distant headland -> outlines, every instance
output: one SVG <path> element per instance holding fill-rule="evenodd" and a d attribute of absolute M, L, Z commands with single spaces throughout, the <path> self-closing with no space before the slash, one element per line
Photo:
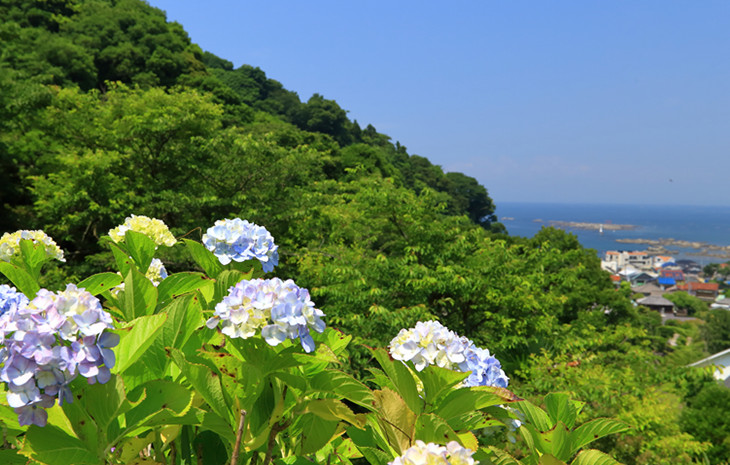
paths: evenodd
<path fill-rule="evenodd" d="M 560 228 L 569 228 L 587 230 L 611 230 L 615 231 L 620 230 L 633 230 L 637 228 L 637 225 L 624 224 L 602 223 L 579 222 L 550 220 L 546 221 L 540 219 L 535 219 L 534 222 L 546 222 L 548 225 Z"/>

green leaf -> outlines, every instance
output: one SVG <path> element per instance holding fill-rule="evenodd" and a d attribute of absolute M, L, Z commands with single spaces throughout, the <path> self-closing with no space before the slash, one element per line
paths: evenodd
<path fill-rule="evenodd" d="M 397 391 L 412 411 L 417 414 L 423 412 L 423 401 L 419 396 L 414 377 L 411 371 L 400 361 L 393 361 L 385 349 L 380 348 L 378 349 L 372 349 L 371 352 L 376 358 L 386 374 L 393 383 Z"/>
<path fill-rule="evenodd" d="M 161 281 L 158 287 L 158 308 L 168 304 L 174 297 L 194 291 L 203 287 L 213 286 L 214 282 L 201 273 L 193 272 L 174 273 Z"/>
<path fill-rule="evenodd" d="M 154 313 L 157 301 L 157 290 L 150 280 L 147 278 L 135 268 L 131 268 L 124 281 L 125 285 L 124 291 L 120 293 L 118 299 L 123 312 L 127 321 L 145 315 L 150 315 Z"/>
<path fill-rule="evenodd" d="M 33 278 L 37 280 L 40 275 L 40 270 L 43 264 L 51 259 L 47 256 L 44 245 L 28 239 L 23 239 L 19 241 L 19 247 L 21 252 L 22 260 L 26 267 L 26 269 Z"/>
<path fill-rule="evenodd" d="M 315 375 L 309 380 L 311 388 L 316 391 L 330 393 L 348 400 L 361 406 L 371 410 L 373 409 L 373 403 L 375 399 L 371 390 L 365 385 L 348 374 L 338 370 L 329 369 Z"/>
<path fill-rule="evenodd" d="M 299 426 L 302 430 L 301 436 L 298 438 L 301 446 L 300 453 L 302 455 L 313 454 L 327 444 L 331 438 L 335 435 L 339 421 L 327 420 L 308 412 L 299 418 Z"/>
<path fill-rule="evenodd" d="M 565 424 L 568 429 L 573 428 L 577 416 L 577 412 L 573 403 L 570 399 L 569 396 L 563 393 L 550 393 L 544 398 L 547 412 L 553 423 L 560 421 Z"/>
<path fill-rule="evenodd" d="M 118 419 L 134 406 L 128 401 L 126 397 L 124 382 L 120 376 L 113 376 L 110 382 L 104 384 L 98 383 L 87 386 L 83 395 L 83 402 L 85 407 L 105 436 L 105 442 L 112 439 L 118 435 L 119 431 Z"/>
<path fill-rule="evenodd" d="M 546 454 L 542 456 L 541 456 L 539 460 L 539 465 L 566 465 L 565 461 L 560 460 L 551 454 Z"/>
<path fill-rule="evenodd" d="M 528 401 L 523 401 L 515 407 L 524 414 L 526 422 L 534 426 L 537 430 L 542 432 L 549 431 L 554 426 L 554 422 L 550 418 L 543 410 Z"/>
<path fill-rule="evenodd" d="M 571 463 L 571 465 L 621 465 L 620 463 L 604 453 L 600 451 L 592 449 L 586 450 L 579 453 L 575 459 Z"/>
<path fill-rule="evenodd" d="M 155 242 L 150 238 L 144 234 L 129 230 L 125 234 L 125 244 L 130 255 L 135 262 L 138 268 L 141 272 L 146 273 L 148 269 L 155 252 L 156 246 Z"/>
<path fill-rule="evenodd" d="M 193 259 L 203 270 L 210 278 L 216 278 L 223 268 L 218 258 L 203 245 L 201 243 L 187 239 L 183 239 L 184 242 Z"/>
<path fill-rule="evenodd" d="M 479 460 L 482 465 L 488 463 L 496 465 L 521 465 L 523 464 L 506 452 L 493 446 L 488 446 L 486 450 L 481 449 L 473 455 L 474 460 Z"/>
<path fill-rule="evenodd" d="M 381 428 L 385 435 L 388 445 L 394 449 L 399 455 L 405 450 L 410 447 L 414 437 L 416 416 L 397 392 L 385 388 L 379 391 L 375 391 L 377 420 Z"/>
<path fill-rule="evenodd" d="M 0 262 L 0 272 L 4 274 L 13 284 L 15 287 L 27 297 L 32 300 L 36 295 L 40 287 L 36 280 L 26 271 L 16 265 L 5 262 Z"/>
<path fill-rule="evenodd" d="M 605 436 L 622 432 L 631 429 L 628 425 L 616 420 L 604 418 L 597 418 L 578 427 L 570 434 L 571 452 L 574 453 L 591 442 Z"/>
<path fill-rule="evenodd" d="M 131 264 L 133 261 L 126 249 L 122 244 L 118 244 L 113 242 L 109 242 L 109 245 L 113 254 L 114 258 L 120 273 L 124 276 L 126 276 L 131 268 Z"/>
<path fill-rule="evenodd" d="M 182 349 L 183 346 L 194 332 L 203 326 L 204 322 L 202 315 L 202 309 L 200 304 L 194 295 L 188 294 L 175 300 L 163 310 L 168 314 L 167 320 L 163 326 L 161 335 L 163 347 L 170 347 L 178 349 Z"/>
<path fill-rule="evenodd" d="M 77 287 L 87 289 L 85 290 L 95 296 L 118 285 L 122 282 L 122 277 L 116 273 L 107 272 L 92 275 L 78 283 Z"/>
<path fill-rule="evenodd" d="M 546 453 L 551 454 L 556 458 L 563 461 L 567 460 L 573 455 L 570 446 L 569 432 L 565 425 L 561 422 L 559 420 L 549 432 L 543 432 L 540 436 L 539 442 Z"/>
<path fill-rule="evenodd" d="M 27 463 L 28 459 L 22 455 L 20 455 L 19 451 L 10 449 L 0 449 L 0 462 L 4 465 L 19 465 Z"/>
<path fill-rule="evenodd" d="M 89 450 L 99 452 L 99 448 L 103 449 L 106 444 L 102 444 L 98 435 L 98 430 L 97 425 L 91 417 L 85 407 L 85 403 L 77 402 L 67 403 L 62 406 L 63 413 L 69 421 L 73 429 L 75 436 L 83 442 Z"/>
<path fill-rule="evenodd" d="M 450 391 L 450 389 L 458 384 L 470 374 L 464 373 L 432 365 L 419 372 L 416 370 L 416 374 L 422 382 L 424 387 L 424 396 L 427 404 L 434 405 L 439 397 Z"/>
<path fill-rule="evenodd" d="M 42 427 L 31 426 L 26 435 L 26 439 L 21 454 L 47 465 L 66 465 L 70 464 L 81 465 L 95 465 L 103 463 L 103 459 L 99 457 L 82 442 L 77 438 L 69 435 L 60 429 L 50 424 Z"/>
<path fill-rule="evenodd" d="M 192 406 L 193 392 L 178 384 L 164 380 L 155 380 L 138 387 L 127 396 L 133 401 L 140 402 L 126 414 L 127 431 L 133 431 L 141 427 L 148 426 L 163 425 L 170 422 L 172 418 L 184 416 Z M 197 419 L 192 416 L 192 424 L 198 423 Z"/>
<path fill-rule="evenodd" d="M 122 373 L 138 361 L 142 355 L 149 347 L 153 342 L 158 333 L 167 319 L 168 315 L 164 313 L 153 315 L 140 317 L 128 323 L 123 327 L 114 332 L 120 333 L 120 343 L 114 350 L 116 357 L 116 363 L 112 371 L 114 373 Z"/>
<path fill-rule="evenodd" d="M 515 402 L 519 400 L 512 392 L 506 389 L 488 386 L 479 386 L 454 389 L 448 394 L 444 398 L 434 409 L 436 414 L 447 420 L 461 415 L 492 406 L 506 403 Z"/>
<path fill-rule="evenodd" d="M 227 403 L 220 380 L 220 374 L 212 370 L 209 366 L 192 362 L 186 359 L 184 354 L 179 349 L 170 349 L 172 359 L 181 371 L 187 380 L 206 402 L 217 415 L 226 420 L 231 428 L 234 422 L 231 410 Z"/>
<path fill-rule="evenodd" d="M 339 400 L 330 398 L 328 399 L 312 399 L 304 404 L 301 413 L 312 413 L 326 420 L 335 421 L 345 421 L 360 428 L 364 428 L 365 424 L 365 420 L 364 416 L 355 415 L 352 410 Z"/>
<path fill-rule="evenodd" d="M 415 425 L 415 432 L 414 439 L 419 439 L 425 442 L 433 442 L 439 444 L 445 444 L 451 441 L 461 442 L 460 438 L 454 430 L 441 418 L 433 414 L 420 414 L 416 420 Z"/>
<path fill-rule="evenodd" d="M 217 303 L 222 301 L 224 297 L 228 295 L 230 288 L 234 286 L 239 282 L 245 279 L 245 275 L 241 272 L 236 270 L 225 270 L 218 274 L 215 285 L 215 291 L 213 301 Z"/>

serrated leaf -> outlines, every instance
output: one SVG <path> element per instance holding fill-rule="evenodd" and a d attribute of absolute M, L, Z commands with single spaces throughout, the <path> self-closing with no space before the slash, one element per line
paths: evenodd
<path fill-rule="evenodd" d="M 183 239 L 184 242 L 193 259 L 209 277 L 216 278 L 223 268 L 218 258 L 201 243 L 187 239 Z"/>
<path fill-rule="evenodd" d="M 125 327 L 121 328 L 116 331 L 120 336 L 120 343 L 114 350 L 116 357 L 116 363 L 112 371 L 114 373 L 122 373 L 131 366 L 136 363 L 153 342 L 158 333 L 161 329 L 167 318 L 168 314 L 162 313 L 154 315 L 140 317 L 128 323 Z"/>
<path fill-rule="evenodd" d="M 586 423 L 576 428 L 570 434 L 571 452 L 574 453 L 591 442 L 607 435 L 619 433 L 630 429 L 630 427 L 624 423 L 612 419 L 602 418 L 597 418 Z"/>
<path fill-rule="evenodd" d="M 229 428 L 232 428 L 233 422 L 232 414 L 226 400 L 220 380 L 220 375 L 207 366 L 202 364 L 192 362 L 186 359 L 184 354 L 179 349 L 170 349 L 172 359 L 188 381 L 218 416 L 224 419 L 228 422 Z"/>
<path fill-rule="evenodd" d="M 106 272 L 92 275 L 78 283 L 77 288 L 83 288 L 88 292 L 95 296 L 120 284 L 123 278 L 117 273 Z"/>
<path fill-rule="evenodd" d="M 374 392 L 376 403 L 377 420 L 386 436 L 388 443 L 399 455 L 404 451 L 411 446 L 415 430 L 416 415 L 407 405 L 398 393 L 386 388 Z"/>
<path fill-rule="evenodd" d="M 41 427 L 31 426 L 26 435 L 26 439 L 21 454 L 47 465 L 66 465 L 70 464 L 81 465 L 96 465 L 104 461 L 77 438 L 69 435 L 60 429 L 52 425 Z"/>
<path fill-rule="evenodd" d="M 118 269 L 122 276 L 126 276 L 130 270 L 133 259 L 129 255 L 126 249 L 122 244 L 118 244 L 113 242 L 109 242 L 109 245 L 115 259 L 116 264 Z"/>
<path fill-rule="evenodd" d="M 44 262 L 51 260 L 46 253 L 44 245 L 28 239 L 21 239 L 19 242 L 19 248 L 21 252 L 21 256 L 26 269 L 32 277 L 36 280 L 40 277 L 40 270 Z"/>
<path fill-rule="evenodd" d="M 528 401 L 524 401 L 515 406 L 515 408 L 524 414 L 526 422 L 534 426 L 537 430 L 542 432 L 551 430 L 555 423 L 550 418 L 543 410 Z"/>
<path fill-rule="evenodd" d="M 173 423 L 169 420 L 175 417 L 181 417 L 186 414 L 192 405 L 193 393 L 188 389 L 171 381 L 155 380 L 138 387 L 129 394 L 129 398 L 134 401 L 140 400 L 140 402 L 126 414 L 126 431 L 130 432 L 142 427 Z M 189 423 L 195 424 L 199 421 L 192 416 Z"/>
<path fill-rule="evenodd" d="M 571 463 L 571 465 L 621 465 L 620 463 L 606 454 L 600 451 L 592 449 L 586 450 L 579 453 L 575 459 Z"/>
<path fill-rule="evenodd" d="M 161 281 L 157 288 L 158 290 L 158 307 L 166 305 L 176 296 L 192 292 L 206 286 L 213 286 L 214 282 L 201 273 L 193 272 L 183 272 L 169 275 L 168 277 Z"/>
<path fill-rule="evenodd" d="M 168 306 L 162 310 L 168 314 L 167 320 L 163 326 L 161 335 L 163 347 L 170 347 L 178 349 L 182 349 L 183 346 L 194 332 L 203 326 L 202 307 L 194 295 L 189 294 L 176 299 Z"/>
<path fill-rule="evenodd" d="M 445 444 L 451 441 L 460 441 L 460 437 L 456 433 L 443 419 L 433 414 L 422 414 L 417 417 L 415 424 L 415 430 L 414 439 L 419 439 L 425 442 L 433 442 L 439 444 Z"/>
<path fill-rule="evenodd" d="M 157 301 L 157 290 L 150 280 L 134 268 L 130 269 L 124 280 L 125 285 L 124 290 L 119 295 L 118 300 L 127 321 L 131 320 L 144 315 L 150 315 L 154 313 Z"/>
<path fill-rule="evenodd" d="M 300 447 L 299 454 L 304 455 L 313 454 L 327 444 L 337 431 L 338 421 L 326 420 L 312 413 L 307 413 L 300 417 L 300 427 L 302 431 L 299 441 Z"/>
<path fill-rule="evenodd" d="M 440 397 L 449 391 L 453 387 L 457 385 L 467 377 L 469 373 L 464 373 L 432 365 L 419 372 L 416 370 L 416 374 L 423 383 L 424 391 L 424 396 L 427 404 L 435 405 Z"/>
<path fill-rule="evenodd" d="M 155 252 L 156 246 L 155 242 L 146 235 L 129 229 L 125 234 L 125 244 L 130 256 L 131 256 L 140 272 L 146 273 L 148 269 Z"/>
<path fill-rule="evenodd" d="M 563 393 L 551 393 L 545 396 L 545 402 L 547 413 L 552 421 L 554 423 L 560 421 L 569 429 L 573 428 L 577 416 L 577 412 L 574 405 L 570 399 L 569 396 Z"/>
<path fill-rule="evenodd" d="M 424 402 L 419 395 L 414 377 L 410 370 L 401 362 L 392 360 L 386 349 L 372 349 L 371 352 L 375 357 L 395 387 L 398 393 L 414 413 L 418 414 L 422 412 Z"/>
<path fill-rule="evenodd" d="M 9 263 L 0 261 L 0 273 L 4 274 L 12 283 L 15 287 L 27 297 L 32 300 L 40 288 L 39 284 L 37 282 L 28 272 L 16 265 Z"/>
<path fill-rule="evenodd" d="M 479 460 L 482 464 L 489 460 L 489 463 L 496 465 L 522 465 L 522 463 L 506 452 L 493 446 L 488 446 L 487 451 L 481 450 L 477 451 L 473 456 L 475 460 Z"/>
<path fill-rule="evenodd" d="M 486 386 L 477 386 L 454 389 L 448 394 L 443 399 L 439 404 L 435 406 L 435 413 L 448 421 L 452 418 L 471 412 L 492 406 L 513 402 L 520 400 L 508 389 Z"/>
<path fill-rule="evenodd" d="M 372 410 L 375 399 L 371 390 L 364 384 L 342 371 L 329 369 L 315 375 L 309 380 L 311 388 L 316 391 L 334 394 L 368 409 Z"/>
<path fill-rule="evenodd" d="M 333 421 L 345 421 L 360 428 L 364 428 L 365 422 L 365 418 L 361 415 L 355 415 L 352 410 L 338 399 L 314 399 L 304 404 L 302 413 L 312 413 L 326 420 Z"/>

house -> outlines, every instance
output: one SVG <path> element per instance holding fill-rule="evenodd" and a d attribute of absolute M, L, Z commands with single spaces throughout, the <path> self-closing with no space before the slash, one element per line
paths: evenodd
<path fill-rule="evenodd" d="M 640 285 L 649 283 L 657 281 L 657 276 L 650 273 L 645 272 L 641 272 L 637 274 L 632 276 L 631 277 L 630 281 L 632 285 Z"/>
<path fill-rule="evenodd" d="M 654 256 L 653 262 L 653 266 L 656 268 L 660 268 L 663 264 L 671 262 L 673 262 L 673 257 L 664 255 L 656 255 L 658 256 Z"/>
<path fill-rule="evenodd" d="M 691 282 L 677 285 L 677 290 L 684 291 L 702 300 L 710 302 L 714 302 L 719 293 L 719 284 L 714 282 L 709 283 Z"/>
<path fill-rule="evenodd" d="M 710 308 L 715 309 L 719 309 L 730 310 L 730 298 L 724 298 L 716 300 L 714 303 L 710 304 Z"/>
<path fill-rule="evenodd" d="M 657 284 L 651 283 L 647 283 L 639 286 L 632 287 L 632 291 L 636 293 L 640 293 L 646 296 L 655 295 L 662 295 L 663 291 Z"/>
<path fill-rule="evenodd" d="M 672 266 L 668 266 L 665 264 L 660 271 L 660 277 L 669 278 L 673 278 L 676 282 L 684 281 L 684 273 L 681 268 L 677 267 L 676 265 Z"/>
<path fill-rule="evenodd" d="M 653 295 L 636 300 L 637 304 L 645 306 L 653 310 L 659 311 L 661 313 L 674 313 L 675 306 L 674 303 L 668 300 L 663 297 L 656 295 Z"/>
<path fill-rule="evenodd" d="M 722 381 L 726 387 L 730 387 L 730 349 L 727 349 L 711 356 L 689 365 L 691 367 L 701 367 L 714 366 L 715 368 L 713 375 L 716 379 Z"/>
<path fill-rule="evenodd" d="M 657 281 L 658 285 L 660 286 L 662 290 L 666 290 L 676 285 L 676 282 L 674 278 L 666 277 L 659 277 Z"/>

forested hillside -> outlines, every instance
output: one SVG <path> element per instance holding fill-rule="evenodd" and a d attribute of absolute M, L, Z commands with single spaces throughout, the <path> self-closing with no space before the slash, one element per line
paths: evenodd
<path fill-rule="evenodd" d="M 351 121 L 336 101 L 315 93 L 306 102 L 255 66 L 234 67 L 230 61 L 199 49 L 179 24 L 166 21 L 165 14 L 140 0 L 5 0 L 0 5 L 0 232 L 42 228 L 66 251 L 67 262 L 47 272 L 44 284 L 52 289 L 91 273 L 110 270 L 112 254 L 98 240 L 132 213 L 162 219 L 176 236 L 197 239 L 218 219 L 240 217 L 267 227 L 282 251 L 278 275 L 309 289 L 316 304 L 327 314 L 327 324 L 354 335 L 361 344 L 384 347 L 402 328 L 433 318 L 498 355 L 517 395 L 539 401 L 548 391 L 564 391 L 585 403 L 584 418 L 615 416 L 632 426 L 632 430 L 601 441 L 600 448 L 625 464 L 724 463 L 730 453 L 727 425 L 711 431 L 698 427 L 697 413 L 714 397 L 706 394 L 717 388 L 708 373 L 683 367 L 708 353 L 698 328 L 687 323 L 667 331 L 657 315 L 632 304 L 630 288 L 615 288 L 593 251 L 582 248 L 574 236 L 548 227 L 532 238 L 509 237 L 495 215 L 495 206 L 486 189 L 469 175 L 445 172 L 365 122 Z M 195 266 L 173 248 L 161 258 L 170 272 Z M 350 370 L 360 376 L 370 357 L 367 350 L 352 350 Z M 695 342 L 676 346 L 666 344 L 675 331 Z"/>

